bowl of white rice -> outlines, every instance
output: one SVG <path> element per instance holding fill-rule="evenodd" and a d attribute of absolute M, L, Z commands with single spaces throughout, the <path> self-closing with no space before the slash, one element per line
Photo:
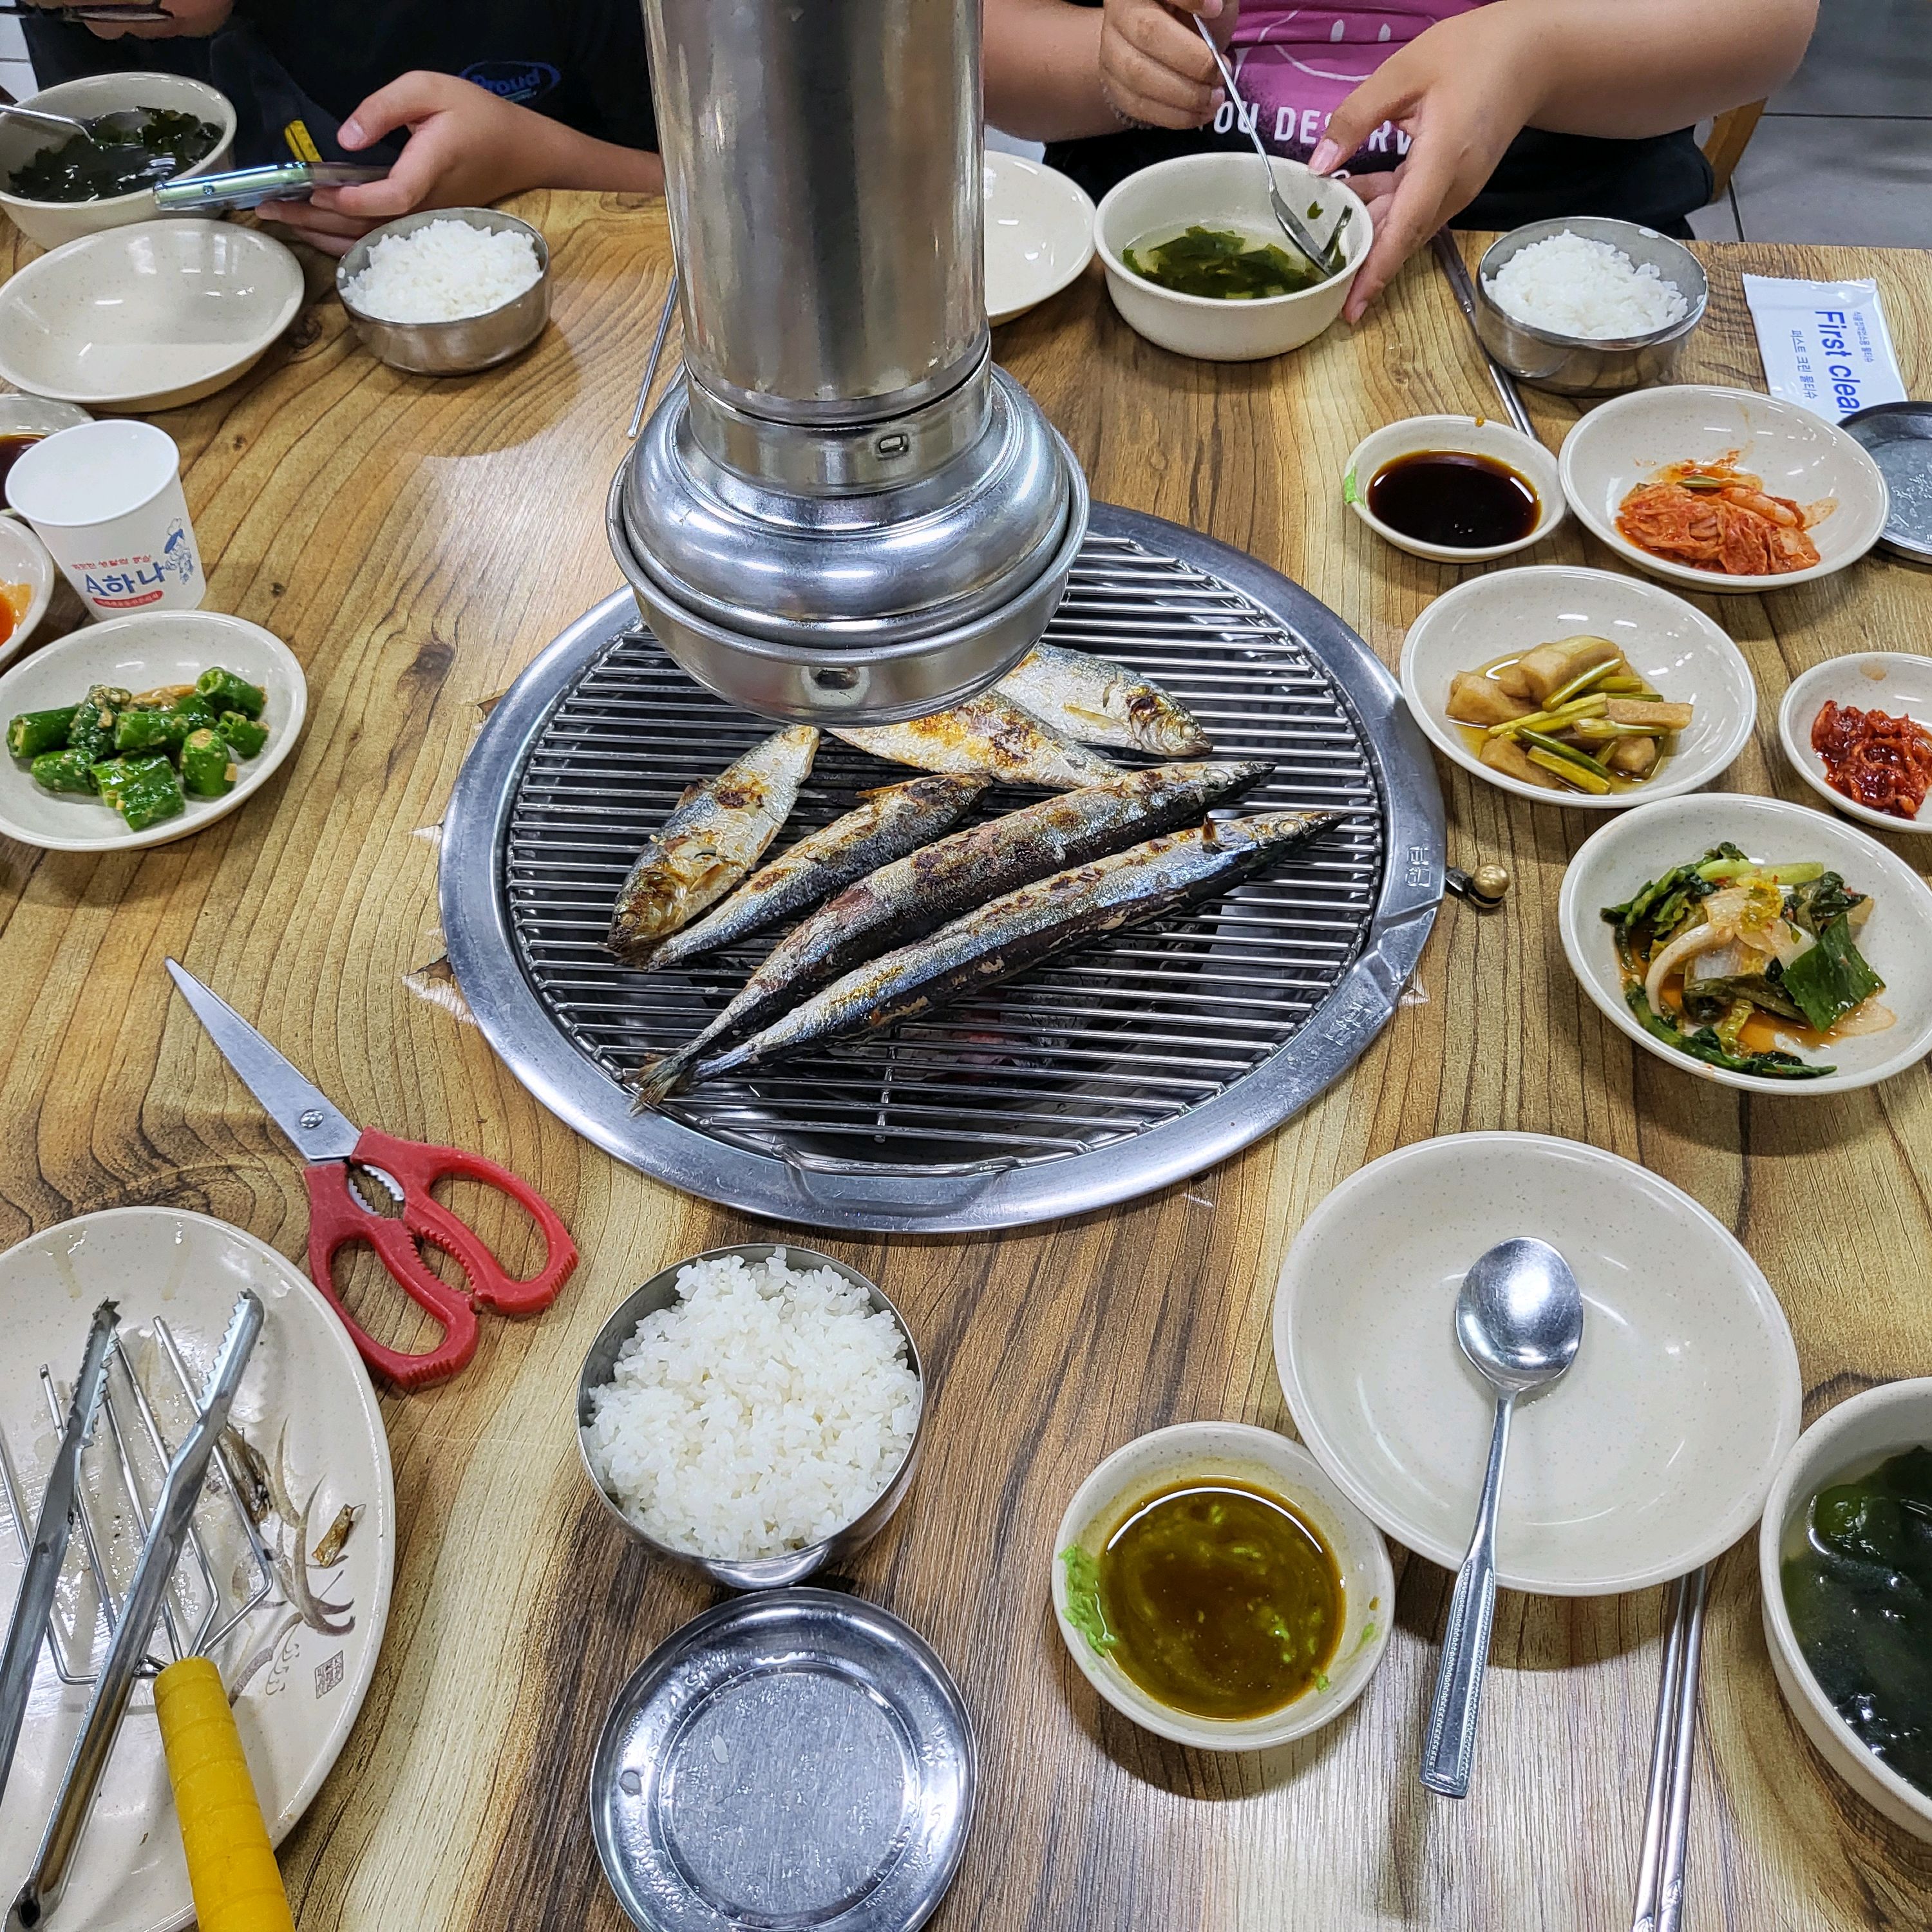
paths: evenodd
<path fill-rule="evenodd" d="M 1682 244 L 1642 225 L 1603 218 L 1573 217 L 1529 224 L 1502 237 L 1483 256 L 1477 274 L 1477 330 L 1492 358 L 1520 380 L 1559 394 L 1609 395 L 1664 380 L 1689 335 L 1702 321 L 1708 297 L 1708 280 L 1694 254 Z"/>
<path fill-rule="evenodd" d="M 410 373 L 438 376 L 472 373 L 502 362 L 526 347 L 541 333 L 549 314 L 550 284 L 548 245 L 539 230 L 514 217 L 486 207 L 422 211 L 390 222 L 358 241 L 343 257 L 336 274 L 338 292 L 361 340 L 382 362 Z"/>
<path fill-rule="evenodd" d="M 698 1570 L 717 1583 L 739 1590 L 790 1586 L 857 1550 L 879 1532 L 903 1498 L 913 1477 L 926 1404 L 917 1347 L 896 1307 L 872 1282 L 833 1257 L 796 1246 L 750 1244 L 710 1251 L 659 1272 L 628 1297 L 610 1318 L 587 1354 L 579 1381 L 579 1442 L 592 1487 L 623 1527 L 655 1551 Z"/>

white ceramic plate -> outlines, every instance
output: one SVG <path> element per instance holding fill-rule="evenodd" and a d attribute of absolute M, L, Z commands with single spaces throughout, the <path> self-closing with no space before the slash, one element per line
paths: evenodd
<path fill-rule="evenodd" d="M 234 1422 L 282 1479 L 298 1510 L 313 1498 L 302 1547 L 310 1552 L 345 1504 L 364 1509 L 336 1568 L 308 1567 L 310 1585 L 348 1628 L 329 1634 L 304 1623 L 285 1604 L 266 1604 L 218 1654 L 232 1694 L 246 1663 L 262 1658 L 235 1701 L 236 1718 L 272 1838 L 279 1843 L 298 1820 L 343 1748 L 372 1677 L 388 1612 L 396 1543 L 392 1468 L 386 1434 L 369 1379 L 346 1331 L 313 1285 L 287 1260 L 241 1230 L 196 1214 L 156 1208 L 126 1208 L 87 1216 L 30 1237 L 0 1256 L 0 1326 L 10 1344 L 0 1357 L 0 1430 L 30 1495 L 37 1498 L 57 1438 L 38 1378 L 44 1361 L 65 1390 L 76 1370 L 94 1306 L 110 1295 L 118 1302 L 124 1331 L 149 1336 L 156 1316 L 165 1317 L 194 1375 L 205 1372 L 240 1288 L 251 1288 L 266 1303 L 266 1321 L 234 1406 Z M 50 1932 L 172 1932 L 192 1922 L 191 1899 L 149 1693 L 138 1690 Z M 11 1899 L 34 1857 L 84 1709 L 85 1692 L 61 1686 L 44 1653 L 0 1816 L 0 1889 Z M 243 1555 L 211 1496 L 200 1512 L 218 1570 Z M 0 1601 L 13 1600 L 21 1568 L 11 1527 L 0 1540 Z M 82 1558 L 76 1536 L 60 1600 L 71 1606 Z M 293 1531 L 272 1514 L 264 1528 L 285 1552 L 296 1542 Z"/>
<path fill-rule="evenodd" d="M 21 388 L 98 410 L 137 412 L 181 406 L 212 394 L 250 369 L 295 318 L 304 293 L 302 269 L 290 249 L 259 230 L 214 220 L 170 218 L 111 229 L 69 242 L 28 265 L 0 288 L 0 376 Z"/>
<path fill-rule="evenodd" d="M 1366 526 L 1398 549 L 1430 560 L 1460 564 L 1490 561 L 1521 550 L 1542 541 L 1562 523 L 1567 511 L 1557 461 L 1543 446 L 1504 423 L 1454 415 L 1432 415 L 1402 419 L 1373 432 L 1356 446 L 1348 461 L 1342 484 L 1343 500 Z M 1426 451 L 1456 452 L 1490 457 L 1508 465 L 1533 485 L 1540 505 L 1537 521 L 1527 536 L 1491 547 L 1454 548 L 1435 544 L 1401 532 L 1376 515 L 1366 501 L 1372 482 L 1383 468 L 1398 458 Z"/>
<path fill-rule="evenodd" d="M 110 806 L 91 796 L 53 794 L 36 785 L 25 764 L 6 758 L 0 771 L 0 832 L 50 850 L 98 851 L 149 847 L 188 836 L 236 808 L 261 787 L 294 749 L 306 716 L 306 685 L 300 664 L 281 640 L 260 626 L 223 614 L 196 610 L 166 610 L 132 615 L 83 628 L 38 652 L 0 678 L 0 724 L 18 713 L 78 702 L 92 686 L 101 682 L 136 692 L 193 681 L 202 670 L 220 664 L 266 689 L 263 720 L 270 736 L 257 758 L 241 762 L 235 789 L 219 799 L 189 799 L 185 812 L 142 832 L 128 832 Z"/>
<path fill-rule="evenodd" d="M 1742 653 L 1720 626 L 1681 598 L 1640 579 L 1574 566 L 1537 566 L 1490 573 L 1468 579 L 1432 602 L 1411 626 L 1404 642 L 1400 674 L 1408 707 L 1426 736 L 1452 760 L 1496 788 L 1540 803 L 1611 812 L 1690 791 L 1712 782 L 1732 764 L 1749 739 L 1756 716 L 1756 686 Z M 1695 705 L 1695 719 L 1656 776 L 1640 788 L 1602 796 L 1538 788 L 1482 764 L 1445 711 L 1452 677 L 1511 653 L 1580 633 L 1606 637 L 1618 644 L 1636 670 L 1670 699 Z"/>
<path fill-rule="evenodd" d="M 1710 593 L 1740 593 L 1792 588 L 1839 571 L 1863 556 L 1878 538 L 1889 513 L 1884 477 L 1870 454 L 1842 430 L 1800 406 L 1755 392 L 1718 387 L 1670 386 L 1637 390 L 1598 406 L 1580 418 L 1566 436 L 1559 454 L 1564 489 L 1580 520 L 1615 552 L 1652 575 Z M 1762 477 L 1768 492 L 1806 505 L 1828 498 L 1838 507 L 1810 531 L 1821 561 L 1808 569 L 1774 575 L 1730 575 L 1656 557 L 1624 538 L 1615 529 L 1618 509 L 1629 492 L 1674 462 L 1726 459 Z"/>
<path fill-rule="evenodd" d="M 57 580 L 57 571 L 50 553 L 26 523 L 13 516 L 0 514 L 0 580 L 27 584 L 33 593 L 27 609 L 0 648 L 0 664 L 18 654 L 38 628 L 50 604 Z"/>
<path fill-rule="evenodd" d="M 1832 658 L 1804 674 L 1788 688 L 1779 713 L 1779 736 L 1787 758 L 1801 777 L 1840 812 L 1891 833 L 1932 832 L 1932 798 L 1928 798 L 1916 820 L 1900 818 L 1862 805 L 1832 788 L 1826 778 L 1823 760 L 1810 745 L 1812 724 L 1828 700 L 1846 706 L 1909 717 L 1932 730 L 1932 658 L 1876 650 Z"/>
<path fill-rule="evenodd" d="M 1774 1293 L 1741 1244 L 1690 1197 L 1642 1168 L 1583 1144 L 1526 1133 L 1478 1133 L 1436 1138 L 1398 1150 L 1360 1171 L 1325 1198 L 1303 1226 L 1283 1264 L 1274 1312 L 1276 1366 L 1296 1426 L 1324 1468 L 1386 1533 L 1439 1564 L 1460 1566 L 1473 1522 L 1492 1426 L 1492 1398 L 1456 1346 L 1453 1315 L 1462 1276 L 1479 1254 L 1505 1238 L 1537 1236 L 1559 1249 L 1577 1276 L 1586 1303 L 1585 1331 L 1575 1365 L 1561 1381 L 1516 1412 L 1497 1532 L 1498 1579 L 1508 1588 L 1558 1595 L 1604 1594 L 1649 1587 L 1712 1560 L 1750 1528 L 1798 1427 L 1802 1392 L 1796 1348 Z"/>
<path fill-rule="evenodd" d="M 1808 806 L 1745 794 L 1707 794 L 1646 804 L 1602 826 L 1576 854 L 1564 874 L 1558 908 L 1562 939 L 1570 964 L 1591 999 L 1621 1030 L 1666 1064 L 1694 1076 L 1754 1093 L 1796 1098 L 1815 1097 L 1870 1085 L 1910 1068 L 1932 1050 L 1932 891 L 1911 867 L 1854 826 Z M 1886 984 L 1881 1000 L 1898 1017 L 1889 1029 L 1840 1040 L 1822 1053 L 1805 1052 L 1804 1058 L 1839 1070 L 1819 1078 L 1771 1079 L 1712 1066 L 1681 1052 L 1642 1028 L 1626 1004 L 1610 926 L 1600 916 L 1602 908 L 1626 902 L 1648 881 L 1727 841 L 1762 862 L 1822 861 L 1842 875 L 1849 889 L 1870 893 L 1877 902 L 1858 939 L 1859 950 Z"/>
<path fill-rule="evenodd" d="M 984 157 L 984 246 L 986 300 L 990 322 L 996 326 L 1012 320 L 1069 286 L 1084 272 L 1094 253 L 1093 203 L 1083 189 L 1064 174 L 1022 157 L 990 150 Z"/>
<path fill-rule="evenodd" d="M 1226 1750 L 1270 1748 L 1316 1730 L 1334 1720 L 1360 1695 L 1383 1657 L 1393 1621 L 1394 1580 L 1384 1546 L 1372 1525 L 1304 1448 L 1273 1431 L 1232 1422 L 1181 1423 L 1137 1438 L 1106 1458 L 1077 1491 L 1062 1521 L 1052 1552 L 1052 1597 L 1060 1630 L 1076 1664 L 1108 1704 L 1155 1734 L 1198 1748 Z M 1066 1580 L 1060 1552 L 1078 1544 L 1096 1557 L 1130 1509 L 1151 1492 L 1194 1481 L 1234 1478 L 1273 1492 L 1304 1515 L 1326 1541 L 1343 1579 L 1344 1621 L 1324 1685 L 1314 1686 L 1280 1710 L 1249 1720 L 1205 1718 L 1175 1710 L 1149 1696 L 1111 1657 L 1100 1654 L 1066 1617 Z"/>

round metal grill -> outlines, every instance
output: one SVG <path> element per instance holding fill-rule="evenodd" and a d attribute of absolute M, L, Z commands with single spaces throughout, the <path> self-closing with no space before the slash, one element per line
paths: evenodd
<path fill-rule="evenodd" d="M 1344 824 L 1270 872 L 1169 923 L 1112 936 L 892 1032 L 686 1093 L 661 1117 L 632 1117 L 624 1080 L 641 1060 L 688 1041 L 730 998 L 763 955 L 763 944 L 721 952 L 680 971 L 644 974 L 620 966 L 602 946 L 613 900 L 641 844 L 692 780 L 717 772 L 771 728 L 692 683 L 616 598 L 572 627 L 496 709 L 460 782 L 446 830 L 445 917 L 459 982 L 499 1050 L 542 1097 L 620 1156 L 682 1186 L 762 1212 L 838 1226 L 975 1226 L 1037 1218 L 1121 1196 L 1199 1166 L 1286 1117 L 1352 1059 L 1391 1010 L 1440 896 L 1442 829 L 1432 774 L 1385 672 L 1326 609 L 1250 560 L 1154 520 L 1101 509 L 1048 639 L 1128 663 L 1169 688 L 1207 726 L 1220 758 L 1270 759 L 1276 771 L 1235 809 L 1340 808 Z M 849 810 L 856 791 L 910 776 L 827 736 L 783 843 Z M 982 800 L 981 816 L 1010 811 L 1031 795 L 994 789 Z M 472 889 L 487 867 L 488 905 Z"/>

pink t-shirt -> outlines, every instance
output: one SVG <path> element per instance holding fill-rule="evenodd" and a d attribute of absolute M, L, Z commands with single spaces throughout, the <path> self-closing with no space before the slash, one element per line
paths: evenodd
<path fill-rule="evenodd" d="M 1397 0 L 1383 5 L 1370 0 L 1343 7 L 1300 7 L 1244 0 L 1229 53 L 1238 86 L 1263 139 L 1272 150 L 1305 160 L 1319 140 L 1333 110 L 1396 48 L 1439 20 L 1470 10 L 1484 0 Z M 1370 136 L 1349 166 L 1363 170 L 1393 167 L 1408 147 L 1408 136 L 1386 122 Z M 1220 133 L 1236 130 L 1235 108 L 1224 103 L 1214 124 Z"/>

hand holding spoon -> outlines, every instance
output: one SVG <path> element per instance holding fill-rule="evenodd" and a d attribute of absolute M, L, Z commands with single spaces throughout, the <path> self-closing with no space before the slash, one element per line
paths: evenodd
<path fill-rule="evenodd" d="M 1495 1599 L 1494 1539 L 1510 1420 L 1515 1402 L 1561 1378 L 1575 1358 L 1582 1333 L 1583 1309 L 1579 1286 L 1561 1253 L 1540 1240 L 1518 1238 L 1494 1246 L 1477 1259 L 1462 1282 L 1455 1314 L 1457 1338 L 1466 1356 L 1496 1391 L 1496 1416 L 1487 1468 L 1474 1532 L 1453 1594 L 1420 1772 L 1423 1785 L 1445 1796 L 1462 1798 L 1468 1789 L 1482 1682 L 1488 1659 Z"/>

